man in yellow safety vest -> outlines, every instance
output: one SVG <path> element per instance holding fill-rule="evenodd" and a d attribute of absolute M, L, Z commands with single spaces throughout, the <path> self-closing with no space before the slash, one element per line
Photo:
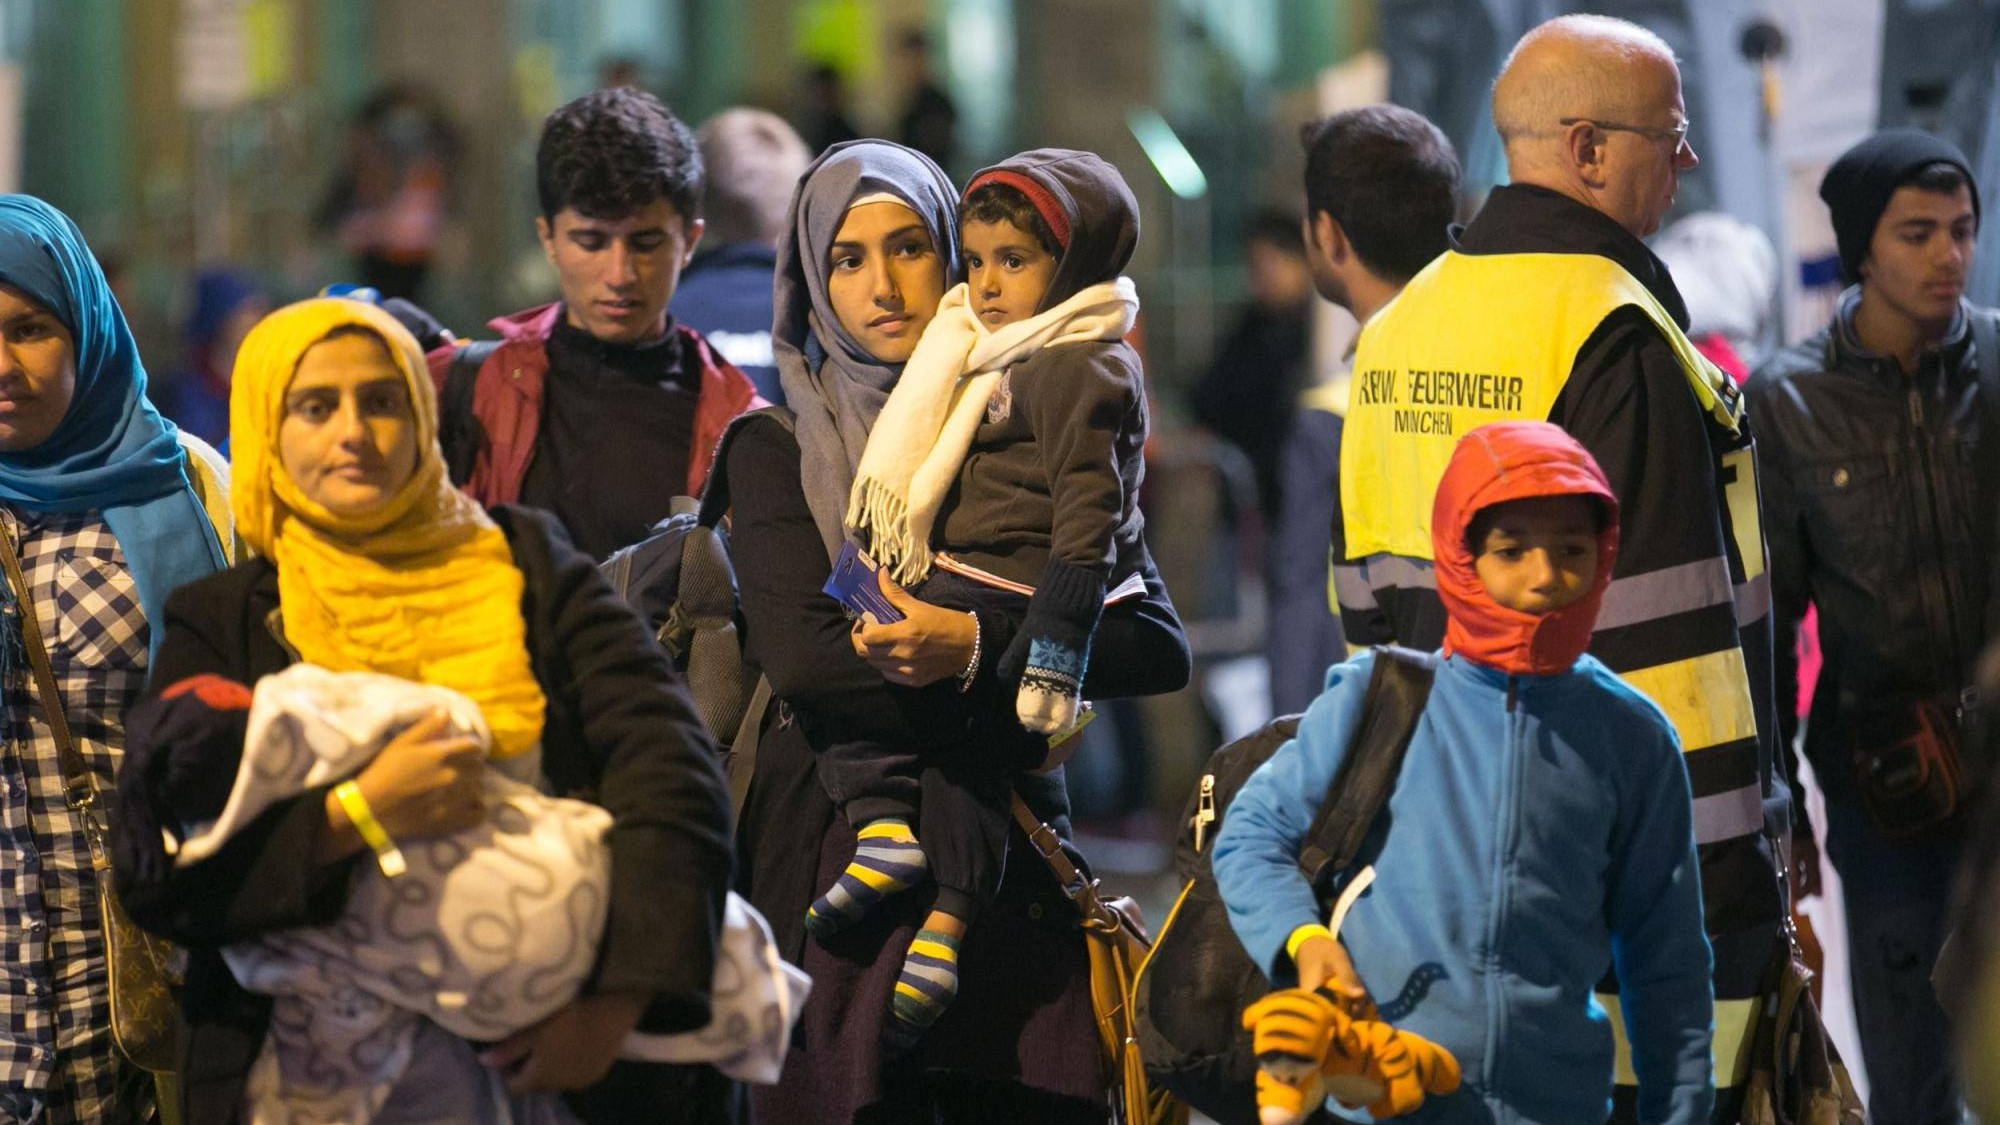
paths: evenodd
<path fill-rule="evenodd" d="M 1530 417 L 1558 423 L 1588 448 L 1605 472 L 1622 506 L 1620 553 L 1589 650 L 1663 708 L 1678 733 L 1693 790 L 1706 922 L 1714 958 L 1716 1121 L 1736 1120 L 1757 994 L 1779 943 L 1786 906 L 1769 840 L 1789 834 L 1789 795 L 1783 777 L 1774 775 L 1770 599 L 1752 445 L 1736 386 L 1688 343 L 1685 306 L 1664 265 L 1639 240 L 1657 230 L 1673 199 L 1679 173 L 1695 166 L 1678 71 L 1668 45 L 1643 27 L 1600 16 L 1565 16 L 1536 27 L 1516 46 L 1493 89 L 1493 116 L 1504 142 L 1512 184 L 1496 189 L 1477 217 L 1365 327 L 1357 350 L 1340 466 L 1346 555 L 1334 578 L 1347 640 L 1437 647 L 1444 630 L 1431 567 L 1431 497 L 1459 436 L 1486 422 Z M 1620 1049 L 1615 1118 L 1633 1117 L 1636 1082 L 1628 1051 Z M 1623 1045 L 1615 988 L 1609 979 L 1598 991 Z"/>

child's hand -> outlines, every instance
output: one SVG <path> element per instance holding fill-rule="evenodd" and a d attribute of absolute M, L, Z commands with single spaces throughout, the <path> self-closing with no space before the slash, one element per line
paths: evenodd
<path fill-rule="evenodd" d="M 1352 1018 L 1362 1018 L 1369 1014 L 1374 1006 L 1345 949 L 1337 940 L 1322 936 L 1314 936 L 1300 943 L 1294 959 L 1298 974 L 1300 988 L 1307 991 L 1323 991 Z"/>
<path fill-rule="evenodd" d="M 487 751 L 478 740 L 455 732 L 449 713 L 441 708 L 395 735 L 354 779 L 383 830 L 393 839 L 433 837 L 465 829 L 481 822 L 487 814 L 481 796 Z"/>
<path fill-rule="evenodd" d="M 1017 692 L 1017 718 L 1025 729 L 1040 734 L 1053 735 L 1076 726 L 1081 702 L 1078 698 L 1024 685 Z"/>

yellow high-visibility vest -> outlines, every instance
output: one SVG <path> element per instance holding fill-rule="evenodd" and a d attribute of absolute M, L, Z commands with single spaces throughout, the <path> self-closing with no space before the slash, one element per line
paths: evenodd
<path fill-rule="evenodd" d="M 1424 269 L 1362 329 L 1356 354 L 1342 439 L 1340 482 L 1348 559 L 1361 559 L 1380 553 L 1430 560 L 1432 500 L 1458 438 L 1480 425 L 1504 420 L 1547 419 L 1584 343 L 1614 310 L 1637 306 L 1655 323 L 1678 357 L 1701 407 L 1733 433 L 1740 426 L 1742 396 L 1727 376 L 1699 354 L 1654 295 L 1620 265 L 1598 255 L 1541 253 L 1469 255 L 1449 250 Z"/>

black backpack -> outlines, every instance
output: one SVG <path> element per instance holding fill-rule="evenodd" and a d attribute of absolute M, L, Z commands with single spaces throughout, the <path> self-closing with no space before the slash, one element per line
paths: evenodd
<path fill-rule="evenodd" d="M 644 617 L 686 681 L 699 715 L 722 746 L 734 810 L 740 810 L 748 785 L 756 735 L 771 697 L 768 682 L 745 666 L 741 645 L 741 620 L 737 589 L 723 520 L 732 505 L 725 468 L 728 449 L 745 422 L 766 415 L 791 432 L 795 417 L 784 407 L 767 407 L 733 419 L 720 438 L 702 497 L 675 497 L 668 516 L 655 525 L 646 538 L 609 556 L 599 566 L 615 590 Z"/>
<path fill-rule="evenodd" d="M 1223 1125 L 1259 1125 L 1254 1089 L 1256 1065 L 1250 1033 L 1239 1026 L 1242 1011 L 1270 991 L 1271 984 L 1231 931 L 1207 855 L 1235 795 L 1251 773 L 1297 733 L 1300 715 L 1277 718 L 1260 731 L 1225 745 L 1210 757 L 1175 844 L 1175 866 L 1185 888 L 1159 932 L 1133 987 L 1139 1042 L 1148 1079 Z M 1319 897 L 1324 917 L 1338 878 L 1362 851 L 1393 788 L 1435 675 L 1436 657 L 1393 646 L 1377 646 L 1360 726 L 1307 835 L 1298 864 Z"/>
<path fill-rule="evenodd" d="M 448 364 L 446 380 L 439 394 L 439 421 L 438 438 L 451 482 L 461 487 L 470 479 L 477 455 L 486 440 L 484 428 L 472 410 L 478 372 L 485 362 L 501 345 L 501 341 L 474 341 L 458 347 Z"/>

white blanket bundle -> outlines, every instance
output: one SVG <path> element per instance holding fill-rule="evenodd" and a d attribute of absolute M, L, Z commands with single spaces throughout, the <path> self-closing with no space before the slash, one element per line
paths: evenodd
<path fill-rule="evenodd" d="M 490 814 L 482 824 L 448 836 L 398 841 L 408 871 L 390 880 L 373 863 L 362 867 L 342 918 L 329 926 L 291 929 L 227 947 L 223 957 L 244 987 L 276 998 L 264 1050 L 252 1077 L 247 1108 L 253 1125 L 357 1125 L 377 1119 L 403 1075 L 433 1071 L 440 1060 L 412 1058 L 437 1036 L 417 1034 L 424 1019 L 474 1043 L 499 1040 L 549 1017 L 576 996 L 595 961 L 608 910 L 610 856 L 604 838 L 612 817 L 588 802 L 545 796 L 532 785 L 540 754 L 489 762 L 482 796 Z M 473 701 L 451 690 L 368 673 L 339 673 L 299 664 L 256 683 L 241 766 L 224 810 L 213 823 L 186 827 L 175 860 L 184 866 L 205 857 L 276 801 L 355 774 L 401 730 L 442 707 L 457 730 L 486 741 L 487 730 Z M 713 1020 L 700 1031 L 670 1036 L 631 1035 L 623 1056 L 651 1061 L 708 1062 L 733 1078 L 775 1082 L 810 980 L 779 958 L 762 917 L 731 893 L 712 987 Z M 496 1075 L 477 1076 L 495 1092 L 497 1113 L 476 1113 L 479 1120 L 508 1120 Z"/>

